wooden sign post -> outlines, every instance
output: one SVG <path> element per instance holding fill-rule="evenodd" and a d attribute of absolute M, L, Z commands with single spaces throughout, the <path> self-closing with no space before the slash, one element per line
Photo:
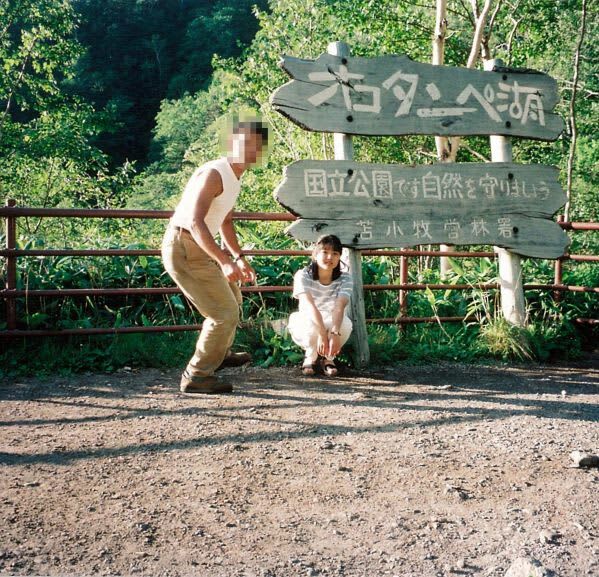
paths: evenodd
<path fill-rule="evenodd" d="M 491 245 L 504 247 L 520 255 L 541 258 L 555 258 L 563 254 L 569 242 L 568 236 L 551 217 L 567 201 L 558 179 L 558 170 L 550 166 L 507 163 L 444 163 L 414 166 L 363 163 L 348 161 L 296 161 L 285 168 L 283 180 L 274 193 L 277 201 L 300 218 L 287 229 L 293 237 L 303 240 L 312 240 L 319 235 L 329 233 L 337 235 L 345 246 L 357 249 L 408 247 L 424 244 Z"/>
<path fill-rule="evenodd" d="M 498 61 L 487 63 L 485 71 L 417 63 L 403 55 L 372 58 L 351 58 L 347 44 L 336 42 L 315 61 L 283 57 L 282 66 L 293 79 L 276 90 L 270 98 L 274 108 L 307 130 L 334 133 L 335 161 L 300 161 L 287 166 L 276 196 L 279 202 L 301 218 L 287 229 L 297 239 L 313 241 L 323 234 L 335 234 L 349 250 L 350 268 L 354 278 L 354 296 L 352 307 L 358 367 L 367 364 L 369 358 L 363 299 L 360 249 L 412 246 L 425 244 L 494 245 L 498 251 L 502 310 L 507 321 L 522 326 L 526 318 L 519 256 L 559 258 L 570 242 L 566 234 L 551 217 L 567 201 L 554 167 L 512 164 L 511 135 L 544 140 L 555 140 L 563 130 L 563 120 L 552 111 L 558 100 L 557 82 L 549 76 L 531 70 L 503 69 Z M 352 134 L 369 135 L 425 134 L 441 136 L 489 135 L 491 139 L 492 163 L 445 163 L 434 165 L 408 166 L 353 162 Z"/>
<path fill-rule="evenodd" d="M 369 364 L 370 356 L 365 313 L 361 258 L 360 251 L 348 248 L 349 271 L 353 280 L 353 286 L 351 304 L 351 317 L 353 325 L 352 338 L 354 353 L 353 361 L 355 366 L 361 368 Z M 336 160 L 349 161 L 353 160 L 353 143 L 350 135 L 339 133 L 333 134 L 334 142 L 334 155 Z M 328 52 L 343 59 L 349 57 L 350 53 L 349 45 L 342 42 L 329 43 Z"/>
<path fill-rule="evenodd" d="M 415 62 L 405 55 L 362 58 L 334 55 L 329 52 L 313 61 L 284 56 L 281 65 L 293 79 L 276 90 L 270 98 L 274 108 L 300 126 L 313 131 L 363 135 L 394 135 L 417 134 L 446 136 L 491 135 L 519 136 L 544 140 L 555 140 L 563 130 L 563 120 L 551 111 L 559 99 L 556 81 L 547 75 L 528 70 L 504 69 L 492 72 L 464 68 L 434 65 Z"/>
<path fill-rule="evenodd" d="M 496 246 L 495 250 L 497 254 L 499 274 L 502 314 L 509 323 L 522 327 L 526 325 L 526 309 L 524 296 L 521 263 L 519 257 L 506 249 Z M 511 140 L 508 136 L 490 135 L 490 141 L 492 162 L 511 162 L 513 158 Z M 496 67 L 501 67 L 503 63 L 499 60 L 489 60 L 484 63 L 485 70 L 492 70 Z"/>

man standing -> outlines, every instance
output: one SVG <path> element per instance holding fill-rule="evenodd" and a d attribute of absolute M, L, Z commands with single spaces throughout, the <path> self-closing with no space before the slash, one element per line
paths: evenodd
<path fill-rule="evenodd" d="M 186 186 L 163 239 L 162 255 L 165 268 L 184 294 L 205 319 L 192 357 L 182 375 L 180 389 L 186 393 L 224 393 L 232 391 L 232 385 L 216 377 L 214 371 L 223 366 L 238 366 L 251 360 L 249 353 L 234 353 L 230 352 L 239 318 L 239 309 L 241 302 L 240 282 L 254 282 L 255 272 L 245 259 L 236 236 L 232 218 L 233 208 L 240 190 L 240 179 L 245 170 L 256 163 L 268 141 L 268 129 L 260 121 L 242 121 L 234 124 L 229 137 L 227 156 L 207 163 L 196 169 Z M 218 232 L 231 256 L 224 251 L 214 239 Z"/>

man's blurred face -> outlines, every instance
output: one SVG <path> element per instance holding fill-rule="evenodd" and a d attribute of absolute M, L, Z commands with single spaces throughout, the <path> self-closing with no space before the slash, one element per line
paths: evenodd
<path fill-rule="evenodd" d="M 243 129 L 237 133 L 231 135 L 228 155 L 231 160 L 237 163 L 249 165 L 255 164 L 261 157 L 263 149 L 263 140 L 261 136 L 249 130 Z"/>

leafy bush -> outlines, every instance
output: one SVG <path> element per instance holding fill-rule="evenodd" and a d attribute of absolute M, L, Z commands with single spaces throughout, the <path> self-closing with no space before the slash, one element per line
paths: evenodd
<path fill-rule="evenodd" d="M 410 316 L 467 316 L 467 323 L 428 324 L 403 326 L 373 325 L 368 326 L 372 363 L 386 364 L 398 361 L 429 362 L 436 360 L 457 360 L 467 362 L 482 358 L 549 361 L 559 358 L 575 358 L 585 344 L 591 345 L 597 329 L 588 328 L 586 334 L 575 327 L 576 317 L 592 317 L 596 312 L 596 293 L 565 293 L 557 303 L 549 291 L 528 291 L 529 327 L 519 330 L 503 321 L 499 312 L 498 291 L 482 291 L 476 284 L 496 281 L 496 263 L 489 259 L 454 260 L 450 276 L 446 282 L 469 284 L 472 288 L 466 291 L 438 290 L 410 291 L 408 299 Z M 194 333 L 157 335 L 143 334 L 78 338 L 74 337 L 12 342 L 1 359 L 6 370 L 11 372 L 111 370 L 124 365 L 147 366 L 183 366 L 196 338 Z M 29 329 L 107 327 L 201 323 L 201 316 L 194 312 L 180 294 L 159 296 L 82 298 L 33 298 L 17 300 L 20 327 Z M 92 258 L 57 257 L 19 259 L 19 286 L 31 289 L 58 288 L 141 287 L 173 286 L 159 257 Z M 297 364 L 303 355 L 285 333 L 274 331 L 272 322 L 286 319 L 297 306 L 289 292 L 245 293 L 241 320 L 247 327 L 238 332 L 237 346 L 252 351 L 257 364 L 263 366 Z M 307 257 L 252 257 L 260 285 L 291 285 L 294 272 L 307 263 Z M 261 223 L 242 223 L 240 236 L 248 247 L 294 248 L 296 244 L 283 234 L 282 226 L 269 227 Z M 398 260 L 388 257 L 364 258 L 364 283 L 382 284 L 398 282 Z M 396 291 L 375 291 L 365 293 L 367 318 L 395 317 L 400 313 Z M 597 270 L 587 263 L 569 263 L 564 275 L 568 282 L 597 283 Z M 413 267 L 409 271 L 410 282 L 440 282 L 436 268 Z M 542 261 L 534 264 L 543 283 L 551 280 L 551 265 Z M 26 246 L 44 246 L 38 237 Z M 129 248 L 146 248 L 145 244 L 137 243 Z M 351 363 L 349 345 L 344 356 Z M 6 327 L 5 319 L 0 317 L 1 326 Z"/>

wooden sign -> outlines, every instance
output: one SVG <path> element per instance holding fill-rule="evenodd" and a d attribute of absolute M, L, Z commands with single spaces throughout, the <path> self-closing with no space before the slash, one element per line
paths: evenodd
<path fill-rule="evenodd" d="M 450 163 L 416 166 L 374 164 L 343 161 L 298 161 L 286 167 L 283 180 L 275 193 L 278 202 L 302 219 L 289 226 L 288 232 L 300 240 L 313 241 L 322 234 L 336 234 L 346 246 L 357 248 L 407 247 L 425 244 L 492 245 L 503 247 L 521 255 L 543 258 L 556 258 L 562 255 L 569 243 L 568 235 L 550 218 L 567 200 L 557 179 L 558 169 L 549 166 L 506 163 Z"/>
<path fill-rule="evenodd" d="M 503 69 L 488 71 L 433 65 L 415 62 L 405 55 L 384 56 L 375 58 L 344 58 L 323 53 L 316 61 L 283 56 L 281 66 L 294 79 L 276 90 L 270 99 L 274 108 L 303 128 L 314 131 L 366 135 L 396 135 L 417 134 L 440 135 L 495 135 L 520 136 L 543 140 L 555 140 L 563 130 L 563 120 L 552 111 L 559 98 L 556 81 L 547 75 L 529 70 Z"/>

